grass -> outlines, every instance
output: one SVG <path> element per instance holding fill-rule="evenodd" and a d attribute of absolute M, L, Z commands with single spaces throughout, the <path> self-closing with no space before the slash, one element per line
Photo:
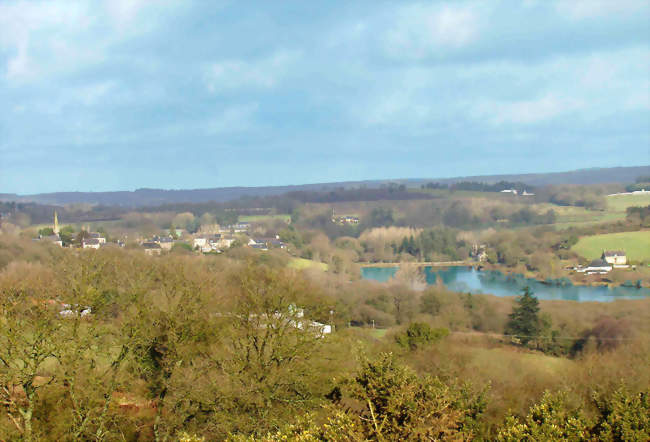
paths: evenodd
<path fill-rule="evenodd" d="M 608 211 L 615 212 L 620 212 L 624 213 L 628 207 L 639 206 L 645 206 L 650 205 L 650 192 L 643 194 L 621 195 L 615 195 L 607 197 Z"/>
<path fill-rule="evenodd" d="M 277 214 L 273 215 L 257 215 L 239 216 L 239 221 L 244 222 L 259 222 L 273 220 L 281 220 L 287 223 L 291 222 L 291 215 L 287 214 Z"/>
<path fill-rule="evenodd" d="M 635 232 L 627 232 L 604 234 L 582 237 L 572 249 L 580 255 L 588 259 L 594 259 L 599 258 L 604 250 L 624 250 L 631 261 L 650 261 L 650 231 L 639 231 Z"/>
<path fill-rule="evenodd" d="M 389 329 L 378 329 L 374 328 L 376 329 L 370 329 L 370 335 L 375 338 L 380 339 L 384 337 L 387 334 L 388 330 Z"/>
<path fill-rule="evenodd" d="M 327 271 L 329 266 L 325 263 L 318 262 L 316 261 L 303 258 L 294 258 L 289 262 L 288 267 L 299 270 L 310 268 L 317 268 L 323 271 Z"/>

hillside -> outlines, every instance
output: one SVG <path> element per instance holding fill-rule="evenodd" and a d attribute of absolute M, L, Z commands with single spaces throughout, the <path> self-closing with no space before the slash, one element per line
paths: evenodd
<path fill-rule="evenodd" d="M 633 167 L 597 168 L 551 173 L 496 175 L 470 176 L 447 178 L 427 178 L 359 181 L 259 187 L 229 187 L 200 189 L 172 190 L 143 188 L 132 191 L 86 192 L 61 192 L 26 195 L 0 194 L 0 201 L 16 201 L 58 205 L 81 203 L 131 207 L 152 206 L 170 203 L 195 203 L 211 201 L 222 202 L 248 197 L 256 197 L 278 195 L 296 191 L 324 191 L 342 188 L 351 188 L 358 187 L 377 188 L 390 182 L 395 182 L 414 186 L 433 181 L 447 184 L 462 181 L 475 181 L 492 183 L 504 180 L 524 183 L 534 186 L 557 184 L 629 183 L 634 181 L 637 176 L 650 174 L 650 166 Z"/>

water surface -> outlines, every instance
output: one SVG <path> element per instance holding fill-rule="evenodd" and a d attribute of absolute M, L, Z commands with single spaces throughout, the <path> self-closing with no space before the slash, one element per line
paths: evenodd
<path fill-rule="evenodd" d="M 539 299 L 550 300 L 594 301 L 605 302 L 621 299 L 640 299 L 650 296 L 650 289 L 645 288 L 639 289 L 630 287 L 612 286 L 586 286 L 574 285 L 558 286 L 545 284 L 534 279 L 527 278 L 521 275 L 506 275 L 498 271 L 489 270 L 479 271 L 469 266 L 443 268 L 424 267 L 427 284 L 435 284 L 439 277 L 446 287 L 453 291 L 477 294 L 490 294 L 498 296 L 515 296 L 521 294 L 521 290 L 528 285 Z M 394 276 L 397 271 L 397 267 L 366 267 L 361 269 L 363 279 L 385 282 Z"/>

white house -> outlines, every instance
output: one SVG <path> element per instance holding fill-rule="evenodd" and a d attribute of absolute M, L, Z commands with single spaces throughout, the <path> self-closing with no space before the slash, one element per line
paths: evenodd
<path fill-rule="evenodd" d="M 90 235 L 89 238 L 94 239 L 96 239 L 99 243 L 100 245 L 106 243 L 106 239 L 100 233 L 96 232 L 90 232 L 89 235 Z"/>
<path fill-rule="evenodd" d="M 514 195 L 517 195 L 518 193 L 519 192 L 515 189 L 505 189 L 500 192 L 502 193 L 510 193 Z"/>
<path fill-rule="evenodd" d="M 617 250 L 619 251 L 603 251 L 601 259 L 614 266 L 614 267 L 619 266 L 625 266 L 627 263 L 627 259 L 625 251 Z"/>
<path fill-rule="evenodd" d="M 161 237 L 157 242 L 163 250 L 169 250 L 173 247 L 174 241 L 171 237 Z"/>
<path fill-rule="evenodd" d="M 102 243 L 96 238 L 86 238 L 82 240 L 82 248 L 87 249 L 98 249 L 101 247 Z"/>
<path fill-rule="evenodd" d="M 193 239 L 193 248 L 197 248 L 201 249 L 201 250 L 207 246 L 208 242 L 207 238 L 205 237 L 198 237 Z"/>
<path fill-rule="evenodd" d="M 152 242 L 145 242 L 141 244 L 144 249 L 145 254 L 150 255 L 160 255 L 162 251 L 160 244 Z"/>

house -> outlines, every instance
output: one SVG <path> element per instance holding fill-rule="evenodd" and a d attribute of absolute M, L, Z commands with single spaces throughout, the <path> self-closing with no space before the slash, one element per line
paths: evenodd
<path fill-rule="evenodd" d="M 510 193 L 514 195 L 517 195 L 518 193 L 519 192 L 515 189 L 505 189 L 500 192 L 502 193 Z"/>
<path fill-rule="evenodd" d="M 472 247 L 470 254 L 473 257 L 475 261 L 482 262 L 487 261 L 488 256 L 486 251 L 487 247 L 485 244 L 473 244 Z"/>
<path fill-rule="evenodd" d="M 100 245 L 106 243 L 106 239 L 100 233 L 96 232 L 90 232 L 89 234 L 89 238 L 94 239 L 96 239 L 99 243 Z"/>
<path fill-rule="evenodd" d="M 359 224 L 360 219 L 356 216 L 349 215 L 346 215 L 342 216 L 333 217 L 332 222 L 342 225 L 355 225 Z"/>
<path fill-rule="evenodd" d="M 525 190 L 524 190 L 522 194 L 524 196 L 535 196 L 535 193 L 530 193 Z"/>
<path fill-rule="evenodd" d="M 169 251 L 172 247 L 174 243 L 174 240 L 170 237 L 162 237 L 156 242 L 160 245 L 161 249 Z"/>
<path fill-rule="evenodd" d="M 627 259 L 625 251 L 619 250 L 615 250 L 613 251 L 603 251 L 601 259 L 614 266 L 614 267 L 619 266 L 625 266 L 627 263 Z"/>
<path fill-rule="evenodd" d="M 264 251 L 268 251 L 268 246 L 264 240 L 260 239 L 251 238 L 250 240 L 249 238 L 248 246 L 252 248 Z"/>
<path fill-rule="evenodd" d="M 38 240 L 51 242 L 63 248 L 63 244 L 61 239 L 59 235 L 57 234 L 52 234 L 54 235 L 44 236 L 40 236 Z"/>
<path fill-rule="evenodd" d="M 250 227 L 250 223 L 248 222 L 239 222 L 235 224 L 230 226 L 229 225 L 229 229 L 235 233 L 244 233 L 248 231 Z"/>
<path fill-rule="evenodd" d="M 98 249 L 100 248 L 102 244 L 99 240 L 98 238 L 84 238 L 82 241 L 82 248 L 87 249 Z"/>
<path fill-rule="evenodd" d="M 591 262 L 587 267 L 582 267 L 576 271 L 579 272 L 589 274 L 606 274 L 612 270 L 612 266 L 602 259 L 596 259 Z"/>
<path fill-rule="evenodd" d="M 150 255 L 160 255 L 162 251 L 160 244 L 152 242 L 145 242 L 141 244 L 144 249 L 145 254 Z"/>
<path fill-rule="evenodd" d="M 263 250 L 267 250 L 270 248 L 279 248 L 286 249 L 286 244 L 280 240 L 278 236 L 272 238 L 251 238 L 247 244 L 252 248 Z"/>
<path fill-rule="evenodd" d="M 197 248 L 202 250 L 202 249 L 206 247 L 208 243 L 208 241 L 206 237 L 198 237 L 193 239 L 192 248 L 195 249 Z"/>
<path fill-rule="evenodd" d="M 193 243 L 193 248 L 197 249 L 204 253 L 216 252 L 220 252 L 223 250 L 231 247 L 235 240 L 235 238 L 231 236 L 227 236 L 220 234 L 215 234 L 211 235 L 203 236 L 194 238 Z"/>
<path fill-rule="evenodd" d="M 219 236 L 219 238 L 216 242 L 216 246 L 221 250 L 230 248 L 235 241 L 236 240 L 235 238 L 231 236 L 221 235 L 215 235 L 215 237 Z"/>

